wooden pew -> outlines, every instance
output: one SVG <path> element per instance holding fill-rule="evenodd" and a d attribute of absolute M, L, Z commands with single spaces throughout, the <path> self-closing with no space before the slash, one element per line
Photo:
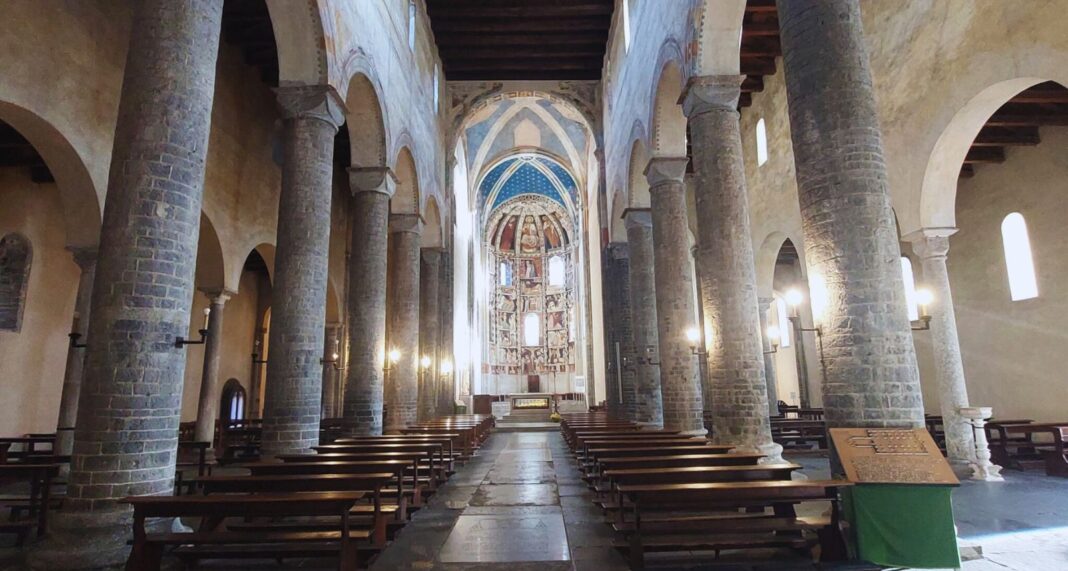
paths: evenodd
<path fill-rule="evenodd" d="M 1068 440 L 1068 422 L 1042 423 L 1033 423 L 1029 421 L 1017 421 L 1013 423 L 1002 421 L 986 425 L 993 461 L 1005 467 L 1021 469 L 1031 462 L 1044 464 L 1048 476 L 1068 477 L 1068 451 L 1066 451 L 1066 440 Z M 1048 436 L 1050 440 L 1036 440 L 1035 436 Z"/>
<path fill-rule="evenodd" d="M 0 465 L 0 484 L 25 482 L 29 488 L 29 495 L 25 497 L 10 497 L 2 500 L 12 511 L 13 519 L 24 508 L 28 513 L 28 518 L 17 521 L 10 521 L 0 527 L 0 531 L 16 534 L 20 546 L 31 528 L 36 527 L 38 537 L 45 535 L 47 528 L 48 511 L 51 504 L 51 489 L 53 480 L 58 476 L 59 464 L 33 463 L 8 463 Z"/>
<path fill-rule="evenodd" d="M 364 562 L 356 541 L 368 538 L 370 534 L 355 532 L 349 528 L 349 510 L 365 496 L 363 492 L 327 492 L 323 493 L 255 494 L 168 497 L 164 496 L 128 497 L 124 501 L 134 506 L 133 547 L 126 567 L 127 571 L 159 571 L 164 547 L 177 546 L 173 553 L 184 559 L 263 559 L 337 557 L 340 571 L 356 571 Z M 334 517 L 339 521 L 337 531 L 304 532 L 281 531 L 273 532 L 254 532 L 221 530 L 225 518 L 274 518 L 295 516 Z M 199 529 L 192 533 L 149 533 L 145 527 L 146 519 L 200 517 L 202 521 Z"/>
<path fill-rule="evenodd" d="M 406 520 L 409 495 L 415 505 L 421 505 L 421 487 L 417 471 L 412 471 L 410 478 L 407 473 L 413 462 L 403 459 L 393 459 L 391 460 L 371 460 L 340 462 L 292 462 L 286 463 L 264 462 L 242 465 L 238 466 L 248 470 L 252 476 L 282 476 L 334 474 L 364 474 L 390 472 L 394 474 L 394 480 L 397 484 L 397 502 L 393 511 L 390 506 L 382 505 L 382 512 L 395 512 L 396 520 Z"/>
<path fill-rule="evenodd" d="M 344 454 L 352 456 L 366 453 L 387 452 L 420 452 L 425 454 L 432 464 L 436 463 L 441 471 L 440 476 L 443 481 L 452 467 L 452 458 L 446 458 L 444 452 L 445 446 L 438 442 L 406 442 L 398 443 L 387 442 L 383 443 L 359 444 L 337 444 L 312 447 L 320 455 Z"/>
<path fill-rule="evenodd" d="M 441 477 L 443 470 L 436 462 L 436 458 L 421 451 L 414 452 L 388 452 L 354 453 L 307 454 L 280 455 L 275 458 L 285 463 L 319 463 L 342 462 L 354 462 L 380 460 L 403 460 L 410 463 L 420 482 L 427 481 L 427 490 L 420 489 L 420 497 L 425 500 L 445 478 Z M 418 507 L 422 503 L 415 503 L 414 499 L 410 505 Z M 385 495 L 392 495 L 393 491 L 387 490 Z M 427 475 L 426 479 L 421 478 L 423 474 Z"/>
<path fill-rule="evenodd" d="M 845 555 L 844 541 L 838 530 L 837 492 L 840 488 L 851 486 L 850 482 L 834 480 L 814 481 L 795 481 L 789 480 L 718 483 L 632 484 L 616 486 L 625 506 L 613 527 L 625 539 L 622 545 L 628 549 L 632 568 L 643 569 L 645 551 L 712 551 L 777 547 L 808 549 L 819 543 L 824 559 Z M 794 504 L 813 500 L 831 501 L 831 518 L 801 518 L 796 516 Z M 806 532 L 814 533 L 817 537 L 805 536 Z"/>

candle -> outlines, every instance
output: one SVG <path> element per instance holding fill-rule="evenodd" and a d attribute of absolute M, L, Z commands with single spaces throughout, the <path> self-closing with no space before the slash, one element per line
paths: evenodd
<path fill-rule="evenodd" d="M 80 319 L 80 315 L 76 310 L 73 314 L 72 333 L 78 333 L 79 331 Z"/>
<path fill-rule="evenodd" d="M 203 329 L 206 330 L 209 328 L 209 322 L 211 310 L 210 306 L 204 309 L 204 322 Z"/>

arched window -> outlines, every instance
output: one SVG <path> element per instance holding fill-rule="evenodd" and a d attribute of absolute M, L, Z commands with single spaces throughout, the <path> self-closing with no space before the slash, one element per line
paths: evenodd
<path fill-rule="evenodd" d="M 1028 232 L 1025 219 L 1020 213 L 1014 212 L 1005 217 L 1002 223 L 1001 228 L 1006 265 L 1010 288 L 1011 300 L 1016 301 L 1038 297 L 1037 282 Z"/>
<path fill-rule="evenodd" d="M 622 0 L 622 19 L 624 42 L 624 46 L 625 54 L 629 52 L 631 41 L 630 11 L 629 4 L 629 0 Z"/>
<path fill-rule="evenodd" d="M 410 50 L 414 51 L 415 47 L 416 29 L 416 21 L 417 9 L 416 0 L 409 0 L 408 21 L 408 43 Z"/>
<path fill-rule="evenodd" d="M 757 157 L 758 166 L 761 166 L 767 162 L 768 158 L 767 136 L 766 129 L 765 120 L 762 118 L 758 120 L 756 127 L 756 135 Z"/>
<path fill-rule="evenodd" d="M 245 413 L 246 391 L 237 379 L 231 378 L 225 383 L 222 393 L 222 407 L 220 411 L 221 418 L 228 423 L 245 419 Z"/>
<path fill-rule="evenodd" d="M 919 310 L 917 298 L 913 268 L 911 260 L 906 256 L 901 256 L 902 277 L 904 286 L 908 318 L 911 322 L 919 319 Z"/>
<path fill-rule="evenodd" d="M 433 101 L 435 112 L 440 111 L 440 66 L 435 65 L 433 79 Z"/>
<path fill-rule="evenodd" d="M 523 342 L 524 346 L 536 346 L 540 344 L 540 330 L 539 317 L 537 313 L 526 313 L 523 319 Z"/>
<path fill-rule="evenodd" d="M 30 241 L 20 234 L 13 233 L 0 237 L 0 331 L 20 331 L 30 273 L 32 258 L 32 251 Z"/>
<path fill-rule="evenodd" d="M 564 287 L 566 282 L 565 273 L 565 267 L 563 259 L 559 256 L 552 256 L 549 260 L 549 270 L 548 274 L 549 284 L 551 286 Z"/>

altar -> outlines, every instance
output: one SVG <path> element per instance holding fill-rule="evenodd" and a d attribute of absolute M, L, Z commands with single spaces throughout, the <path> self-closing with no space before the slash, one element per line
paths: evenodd
<path fill-rule="evenodd" d="M 507 396 L 513 410 L 530 410 L 551 409 L 553 403 L 560 395 L 549 393 L 514 393 Z"/>

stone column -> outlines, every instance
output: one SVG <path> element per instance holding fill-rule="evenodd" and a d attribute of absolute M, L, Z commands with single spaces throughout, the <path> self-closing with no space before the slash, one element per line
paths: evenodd
<path fill-rule="evenodd" d="M 770 416 L 778 415 L 777 377 L 774 356 L 770 353 L 772 349 L 771 341 L 767 335 L 768 327 L 767 314 L 774 299 L 762 297 L 758 298 L 760 327 L 762 342 L 762 349 L 764 353 L 764 368 L 767 390 L 768 411 Z"/>
<path fill-rule="evenodd" d="M 439 285 L 441 274 L 441 248 L 422 248 L 419 273 L 420 278 L 419 327 L 419 356 L 418 421 L 425 421 L 435 416 L 438 402 L 437 390 L 439 329 L 440 314 L 439 309 Z M 423 367 L 421 361 L 425 357 L 429 358 L 429 366 Z"/>
<path fill-rule="evenodd" d="M 283 118 L 283 159 L 274 283 L 263 419 L 262 457 L 303 452 L 318 443 L 321 407 L 322 357 L 327 289 L 334 137 L 344 119 L 342 102 L 332 88 L 325 86 L 280 87 L 277 91 Z"/>
<path fill-rule="evenodd" d="M 57 425 L 57 438 L 56 447 L 60 455 L 69 455 L 73 452 L 74 433 L 73 429 L 77 419 L 78 404 L 85 363 L 85 348 L 68 347 L 59 414 Z M 78 342 L 85 344 L 90 316 L 90 305 L 98 252 L 95 247 L 80 248 L 70 247 L 69 250 L 80 271 L 71 332 L 79 334 Z M 69 472 L 69 465 L 63 464 L 60 468 L 65 474 Z"/>
<path fill-rule="evenodd" d="M 193 291 L 204 178 L 223 0 L 143 0 L 135 3 L 118 112 L 91 305 L 83 381 L 80 393 L 69 482 L 62 512 L 49 520 L 49 538 L 29 554 L 29 567 L 50 571 L 123 565 L 127 557 L 131 509 L 116 501 L 128 495 L 171 494 L 173 483 L 186 359 L 185 349 L 175 346 L 175 337 L 187 335 Z"/>
<path fill-rule="evenodd" d="M 391 235 L 390 246 L 392 250 L 390 286 L 389 339 L 390 347 L 398 350 L 400 354 L 399 362 L 392 364 L 385 388 L 385 402 L 388 409 L 388 415 L 385 428 L 387 432 L 395 432 L 416 422 L 418 409 L 419 332 L 420 308 L 420 236 L 422 229 L 422 220 L 418 214 L 391 214 L 389 228 Z"/>
<path fill-rule="evenodd" d="M 949 248 L 949 237 L 957 229 L 947 228 L 942 229 L 923 229 L 907 237 L 912 243 L 914 252 L 921 258 L 923 283 L 931 289 L 934 299 L 929 309 L 931 318 L 930 330 L 920 333 L 930 335 L 935 365 L 935 374 L 944 426 L 948 460 L 962 473 L 968 473 L 971 464 L 976 462 L 976 448 L 972 425 L 960 415 L 960 409 L 970 407 L 956 324 L 952 295 L 946 261 Z"/>
<path fill-rule="evenodd" d="M 437 384 L 436 396 L 437 400 L 436 415 L 451 415 L 454 411 L 454 377 L 455 365 L 453 351 L 453 265 L 452 254 L 444 249 L 441 256 L 441 279 L 439 283 L 439 293 L 438 302 L 440 318 L 439 329 L 438 368 L 436 372 Z M 450 371 L 446 373 L 443 369 L 446 360 L 449 364 Z"/>
<path fill-rule="evenodd" d="M 206 341 L 204 346 L 202 379 L 200 387 L 194 438 L 197 441 L 213 443 L 216 423 L 219 416 L 220 395 L 220 384 L 219 369 L 221 358 L 222 336 L 225 304 L 235 292 L 223 289 L 204 289 L 203 291 L 210 299 Z"/>
<path fill-rule="evenodd" d="M 702 415 L 703 401 L 697 359 L 693 354 L 685 333 L 690 327 L 697 327 L 693 295 L 694 285 L 691 271 L 684 177 L 687 161 L 685 157 L 652 158 L 645 172 L 650 186 L 654 257 L 656 302 L 664 428 L 678 430 L 688 434 L 705 434 Z"/>
<path fill-rule="evenodd" d="M 610 404 L 609 410 L 622 418 L 635 421 L 637 414 L 637 404 L 636 355 L 632 322 L 629 246 L 627 242 L 612 242 L 605 249 L 605 262 L 603 266 L 603 288 L 605 300 L 604 317 L 607 361 L 612 365 L 606 369 L 609 373 L 607 399 Z"/>
<path fill-rule="evenodd" d="M 652 218 L 649 209 L 631 209 L 625 210 L 624 217 L 629 255 L 628 276 L 630 285 L 629 298 L 630 315 L 635 359 L 627 364 L 635 378 L 634 420 L 639 423 L 661 426 L 664 422 L 663 417 L 660 366 L 650 363 L 657 361 L 659 346 L 654 260 Z"/>
<path fill-rule="evenodd" d="M 386 354 L 386 293 L 388 246 L 389 202 L 396 189 L 396 178 L 388 167 L 350 168 L 350 185 L 353 195 L 351 209 L 352 225 L 349 267 L 348 318 L 350 332 L 348 364 L 344 400 L 343 417 L 352 423 L 353 433 L 360 435 L 381 435 L 383 426 L 383 383 Z"/>
<path fill-rule="evenodd" d="M 708 383 L 715 442 L 736 445 L 739 451 L 766 453 L 768 461 L 781 460 L 781 446 L 771 440 L 761 325 L 756 288 L 755 265 L 737 106 L 743 75 L 697 77 L 691 80 L 684 96 L 683 109 L 689 120 L 693 155 L 697 224 L 697 253 L 708 368 Z"/>
<path fill-rule="evenodd" d="M 324 332 L 322 379 L 321 414 L 323 418 L 334 418 L 338 413 L 337 400 L 338 396 L 338 379 L 340 363 L 340 341 L 341 323 L 327 323 Z"/>
<path fill-rule="evenodd" d="M 923 427 L 923 409 L 916 360 L 907 313 L 899 261 L 900 247 L 888 187 L 870 69 L 858 0 L 823 0 L 807 2 L 777 0 L 785 74 L 809 281 L 816 326 L 821 328 L 825 377 L 823 388 L 825 415 L 829 426 L 886 427 Z"/>

